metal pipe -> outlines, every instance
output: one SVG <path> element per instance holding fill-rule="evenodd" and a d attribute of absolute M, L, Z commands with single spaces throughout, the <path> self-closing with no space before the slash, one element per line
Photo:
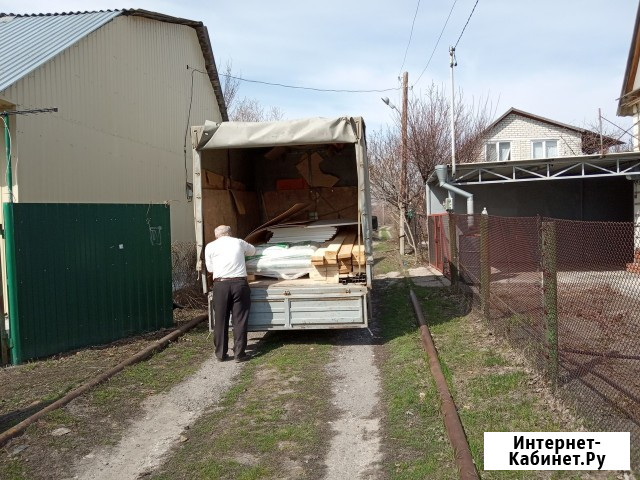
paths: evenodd
<path fill-rule="evenodd" d="M 438 178 L 439 186 L 451 192 L 464 197 L 467 199 L 467 215 L 474 215 L 474 207 L 473 194 L 463 190 L 457 187 L 452 185 L 447 182 L 447 165 L 437 165 L 435 168 L 435 172 Z"/>
<path fill-rule="evenodd" d="M 4 132 L 6 163 L 6 186 L 8 194 L 7 202 L 3 202 L 3 234 L 5 242 L 5 260 L 7 291 L 7 296 L 9 323 L 9 336 L 11 363 L 16 364 L 20 363 L 22 359 L 18 310 L 17 287 L 15 257 L 15 248 L 13 208 L 14 204 L 12 183 L 11 146 L 11 141 L 9 127 L 9 115 L 5 113 L 1 115 L 4 125 Z"/>
<path fill-rule="evenodd" d="M 63 397 L 9 429 L 0 434 L 0 446 L 4 445 L 7 441 L 21 433 L 30 425 L 48 413 L 65 405 L 82 394 L 113 376 L 128 366 L 143 360 L 152 355 L 155 351 L 165 347 L 170 342 L 174 340 L 196 326 L 209 317 L 205 314 L 197 317 L 188 323 L 183 325 L 139 352 L 125 360 L 109 370 L 97 376 L 71 391 Z"/>
<path fill-rule="evenodd" d="M 478 480 L 479 476 L 474 463 L 465 433 L 440 365 L 436 348 L 422 312 L 419 302 L 413 290 L 410 290 L 410 297 L 420 328 L 422 342 L 429 358 L 429 364 L 441 402 L 441 409 L 446 430 L 454 451 L 455 460 L 461 480 Z"/>

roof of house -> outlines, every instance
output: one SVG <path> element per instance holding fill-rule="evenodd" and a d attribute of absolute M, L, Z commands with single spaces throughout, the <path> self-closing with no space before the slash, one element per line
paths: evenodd
<path fill-rule="evenodd" d="M 2 67 L 0 71 L 0 91 L 4 90 L 62 52 L 69 47 L 118 16 L 137 16 L 168 23 L 184 25 L 194 28 L 205 60 L 205 67 L 214 91 L 223 121 L 228 121 L 228 115 L 209 37 L 207 27 L 201 22 L 184 19 L 140 9 L 125 9 L 119 10 L 19 15 L 0 13 L 0 60 Z"/>
<path fill-rule="evenodd" d="M 498 124 L 508 116 L 512 114 L 521 116 L 548 124 L 554 126 L 573 131 L 580 134 L 583 140 L 582 147 L 583 151 L 588 154 L 593 153 L 596 148 L 587 148 L 590 146 L 585 144 L 585 138 L 590 138 L 599 137 L 599 133 L 593 131 L 588 129 L 577 127 L 526 112 L 512 107 L 506 112 L 487 127 L 485 131 L 489 132 Z M 614 138 L 603 134 L 602 140 L 610 147 L 614 145 L 621 145 L 624 143 L 618 138 Z"/>
<path fill-rule="evenodd" d="M 555 126 L 574 131 L 581 134 L 584 133 L 596 133 L 589 130 L 560 122 L 543 117 L 527 112 L 511 107 L 510 109 L 497 119 L 488 126 L 486 130 L 488 131 L 495 127 L 499 123 L 508 116 L 512 114 L 515 114 Z"/>
<path fill-rule="evenodd" d="M 628 116 L 634 114 L 631 105 L 637 102 L 640 95 L 640 89 L 633 89 L 635 83 L 640 59 L 640 3 L 637 13 L 628 56 L 618 108 L 617 114 L 620 116 Z"/>

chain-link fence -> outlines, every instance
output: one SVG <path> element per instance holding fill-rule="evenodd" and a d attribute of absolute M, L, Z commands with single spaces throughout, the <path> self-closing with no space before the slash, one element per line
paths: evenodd
<path fill-rule="evenodd" d="M 202 287 L 196 275 L 196 246 L 194 243 L 182 242 L 174 242 L 171 247 L 172 259 L 172 283 L 174 304 L 189 308 L 200 309 L 207 308 L 207 302 L 206 297 L 202 292 Z"/>
<path fill-rule="evenodd" d="M 535 367 L 545 374 L 558 395 L 575 407 L 591 427 L 609 431 L 631 431 L 631 464 L 636 471 L 640 466 L 640 247 L 633 223 L 571 221 L 536 217 L 516 218 L 481 215 L 447 215 L 429 219 L 430 237 L 439 234 L 442 239 L 430 238 L 430 247 L 440 250 L 430 252 L 432 264 L 442 259 L 443 270 L 469 292 L 475 311 L 482 315 L 494 331 L 504 337 L 527 357 Z"/>

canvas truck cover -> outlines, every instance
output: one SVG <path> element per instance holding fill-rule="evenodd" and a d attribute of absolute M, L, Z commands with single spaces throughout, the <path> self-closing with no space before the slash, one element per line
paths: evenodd
<path fill-rule="evenodd" d="M 358 207 L 358 220 L 362 223 L 363 237 L 367 255 L 366 269 L 367 273 L 367 287 L 371 287 L 371 269 L 373 262 L 372 253 L 370 213 L 371 209 L 365 134 L 365 122 L 361 116 L 344 116 L 331 118 L 311 117 L 296 120 L 261 122 L 226 122 L 218 123 L 207 120 L 204 125 L 193 127 L 192 134 L 192 142 L 194 153 L 194 212 L 196 231 L 196 246 L 197 254 L 196 271 L 201 272 L 203 268 L 204 232 L 204 215 L 202 199 L 201 155 L 207 151 L 212 153 L 217 150 L 248 149 L 254 148 L 343 144 L 349 144 L 354 146 L 357 175 Z M 205 275 L 202 279 L 204 293 L 208 291 Z"/>
<path fill-rule="evenodd" d="M 197 150 L 241 148 L 321 144 L 342 143 L 357 143 L 364 128 L 364 123 L 361 117 L 341 117 L 337 118 L 309 118 L 297 120 L 268 122 L 229 122 L 217 123 L 206 120 L 196 147 Z"/>

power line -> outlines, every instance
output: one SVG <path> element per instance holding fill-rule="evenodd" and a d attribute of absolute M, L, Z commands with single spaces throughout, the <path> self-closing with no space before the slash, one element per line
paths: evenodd
<path fill-rule="evenodd" d="M 476 1 L 472 10 L 461 32 L 459 37 L 454 46 L 454 48 L 456 48 L 459 42 L 462 37 L 467 26 L 476 8 L 479 1 L 480 0 L 476 0 Z"/>
<path fill-rule="evenodd" d="M 188 175 L 187 160 L 187 137 L 189 126 L 193 100 L 194 88 L 194 73 L 199 73 L 207 76 L 207 73 L 201 70 L 191 67 L 187 64 L 187 70 L 191 69 L 190 96 L 188 114 L 185 129 L 183 150 L 184 158 L 185 184 L 185 189 L 189 181 Z"/>
<path fill-rule="evenodd" d="M 275 86 L 286 88 L 308 90 L 322 92 L 347 93 L 379 93 L 391 91 L 396 91 L 401 89 L 401 87 L 388 88 L 384 89 L 357 90 L 347 89 L 327 89 L 311 87 L 291 85 L 257 80 L 248 79 L 227 74 L 219 73 L 222 76 L 244 82 L 262 84 L 264 85 Z"/>
<path fill-rule="evenodd" d="M 458 0 L 454 0 L 453 4 L 447 17 L 442 29 L 427 63 L 420 74 L 417 79 L 413 84 L 412 87 L 418 83 L 430 64 L 433 57 L 441 39 L 445 29 L 451 16 L 455 6 Z"/>
<path fill-rule="evenodd" d="M 409 47 L 410 47 L 413 32 L 415 23 L 421 0 L 418 0 L 412 23 L 411 28 L 410 34 L 407 46 L 405 50 L 405 51 L 402 64 L 400 68 L 400 72 L 402 72 L 406 59 Z"/>

